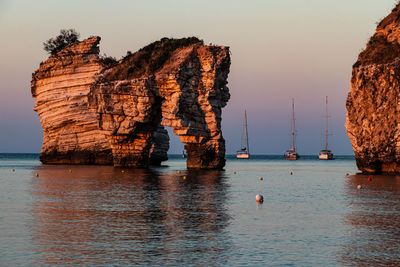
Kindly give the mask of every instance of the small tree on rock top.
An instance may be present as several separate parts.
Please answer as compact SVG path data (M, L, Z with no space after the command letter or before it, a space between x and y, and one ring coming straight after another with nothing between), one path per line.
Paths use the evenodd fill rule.
M44 50L50 54L51 55L53 55L57 53L69 45L75 42L80 41L78 39L80 35L73 29L62 29L61 31L60 29L60 34L54 38L50 38L50 39L43 43L44 47Z

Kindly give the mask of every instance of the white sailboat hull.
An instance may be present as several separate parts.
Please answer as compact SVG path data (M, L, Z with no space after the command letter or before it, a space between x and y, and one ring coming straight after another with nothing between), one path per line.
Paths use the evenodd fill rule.
M236 155L237 159L249 159L250 158L250 154L246 153L241 153Z
M296 160L300 157L297 153L292 151L289 151L284 154L284 158L287 160Z
M319 154L319 159L322 160L332 160L334 159L333 154L331 151L321 151Z
M328 155L319 155L319 159L322 160L328 160L329 156L328 158Z

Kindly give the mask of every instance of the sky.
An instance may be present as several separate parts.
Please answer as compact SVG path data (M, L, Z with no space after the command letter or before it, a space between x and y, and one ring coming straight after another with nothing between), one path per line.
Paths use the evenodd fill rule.
M43 49L43 42L59 33L60 29L75 28L81 35L81 39L94 35L102 36L100 52L120 59L129 50L133 52L150 43L164 37L178 38L196 36L204 40L205 44L211 43L230 47L232 64L228 79L231 99L223 110L223 135L226 140L227 154L233 154L240 148L244 110L247 110L250 154L281 154L290 146L291 98L295 98L295 104L298 153L305 155L317 154L323 145L323 127L325 96L329 97L330 147L336 155L352 155L353 151L345 130L345 104L350 82L352 66L371 35L375 32L376 24L389 13L395 4L395 0L215 0L192 1L188 0L106 1L95 0L43 1L0 1L0 153L40 153L43 135L38 115L32 110L34 103L30 90L31 75L48 56ZM171 136L170 153L181 153L183 146L177 136Z

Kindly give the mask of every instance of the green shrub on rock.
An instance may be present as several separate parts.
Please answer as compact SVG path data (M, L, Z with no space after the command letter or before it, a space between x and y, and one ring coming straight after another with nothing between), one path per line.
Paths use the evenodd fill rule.
M43 43L44 47L44 50L50 54L50 55L54 55L69 45L75 42L80 41L78 39L80 35L74 29L70 29L66 30L67 29L62 29L61 31L60 29L60 34L54 38L50 38L50 39Z

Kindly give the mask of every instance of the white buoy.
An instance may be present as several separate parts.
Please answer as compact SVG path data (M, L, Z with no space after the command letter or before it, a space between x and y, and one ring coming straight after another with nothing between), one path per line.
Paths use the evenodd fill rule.
M362 189L362 187L363 186L359 185L358 184L357 189Z
M257 194L256 197L256 201L260 203L263 203L264 199L262 195L261 194Z

